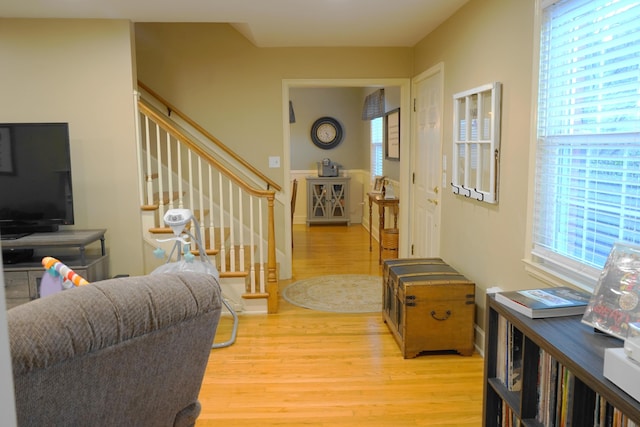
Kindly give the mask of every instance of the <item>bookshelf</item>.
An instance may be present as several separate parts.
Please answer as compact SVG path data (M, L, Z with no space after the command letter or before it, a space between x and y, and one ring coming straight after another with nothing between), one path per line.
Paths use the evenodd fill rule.
M538 319L531 319L508 308L496 301L492 295L486 295L486 317L483 425L487 427L500 426L516 426L534 427L564 425L560 420L567 420L567 425L580 426L623 426L626 419L640 425L640 403L603 376L604 349L611 347L622 347L623 342L611 336L597 332L581 322L582 316L574 316ZM554 381L550 366L556 366Z

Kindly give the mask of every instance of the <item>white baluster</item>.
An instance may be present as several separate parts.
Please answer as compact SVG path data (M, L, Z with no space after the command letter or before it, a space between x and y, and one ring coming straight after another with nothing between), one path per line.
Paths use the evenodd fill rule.
M264 253L263 244L264 240L263 227L263 200L258 198L259 206L259 243L259 263L260 273L259 277L260 281L260 293L266 293L265 272L264 267L265 263L264 260Z
M173 196L174 192L173 185L173 174L172 159L171 140L171 136L169 132L166 132L166 141L167 163L167 174L168 188L167 190L170 196L170 200L169 204L170 208L175 208L176 201L174 201Z
M254 197L250 196L249 200L250 208L250 243L251 247L250 256L250 285L251 293L256 294L256 283L255 260L255 252L256 254L254 239Z
M239 186L238 188L238 210L239 242L239 269L237 270L244 272L245 270L245 256L244 233L244 218L242 190Z
M135 119L136 141L137 142L136 146L138 165L138 170L139 202L140 205L144 205L144 183L145 181L143 175L144 168L143 167L142 139L140 119L142 114L139 109L138 103L140 98L140 94L138 91L134 91L134 101Z
M220 238L220 256L221 272L227 272L226 257L226 252L224 238L224 229L225 225L224 212L223 179L222 175L219 171L218 175L219 185L219 208Z
M161 144L161 134L162 130L158 124L156 124L156 161L158 189L158 215L159 221L164 228L163 218L165 211L164 193L163 180L162 157Z
M194 197L193 178L194 174L193 172L193 168L192 151L187 147L188 165L188 178L187 182L189 197L189 202L188 207L193 213L194 205Z
M230 255L230 271L234 272L236 271L235 248L235 234L234 230L235 228L234 217L234 203L233 198L232 183L230 179L228 182L229 208L230 235L229 239Z
M153 205L153 186L151 154L150 143L149 118L145 116L145 129L146 137L145 135L146 157L146 167L147 199L147 205Z
M210 164L208 167L208 188L209 210L209 238L208 243L206 246L211 249L215 249L215 237L214 210L214 203L213 180L213 169ZM211 260L215 267L216 265L216 259L215 257Z
M199 202L198 209L200 213L198 222L200 226L200 230L199 231L201 236L204 236L205 226L204 219L205 215L204 204L204 195L203 178L202 159L199 155L197 158L198 170L198 186ZM200 242L203 244L205 242Z
M177 152L177 172L178 194L178 208L184 208L183 193L184 195L183 186L183 181L182 158L182 152L183 148L181 142L178 140L176 140Z

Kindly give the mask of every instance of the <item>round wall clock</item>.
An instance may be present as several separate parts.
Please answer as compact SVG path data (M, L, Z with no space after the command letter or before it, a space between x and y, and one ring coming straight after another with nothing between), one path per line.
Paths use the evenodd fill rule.
M336 147L341 142L343 135L342 127L338 121L331 117L321 117L315 121L311 129L311 138L314 144L320 148L325 149L330 149Z

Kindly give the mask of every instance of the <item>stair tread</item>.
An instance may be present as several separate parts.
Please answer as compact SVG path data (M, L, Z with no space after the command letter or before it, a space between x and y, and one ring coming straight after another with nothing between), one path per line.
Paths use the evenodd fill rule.
M169 204L171 201L178 200L180 197L180 193L176 191L170 193L166 191L162 193L162 204L165 205ZM159 205L160 203L160 197L159 193L154 193L153 198L153 204L155 205ZM183 192L184 196L185 192Z

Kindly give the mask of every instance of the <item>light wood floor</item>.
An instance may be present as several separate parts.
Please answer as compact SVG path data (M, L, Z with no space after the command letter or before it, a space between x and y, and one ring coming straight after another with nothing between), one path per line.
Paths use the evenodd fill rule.
M212 350L200 396L202 411L196 426L475 426L481 426L483 360L478 354L468 357L451 354L431 354L405 360L379 314L342 314L318 312L294 306L281 299L279 314L241 316L236 343L227 348ZM295 225L294 233L293 279L282 283L281 289L296 280L319 275L344 273L381 275L375 243L373 252L369 253L369 238L366 230L359 225L346 226L313 226ZM216 342L228 340L231 323L231 318L222 318Z

